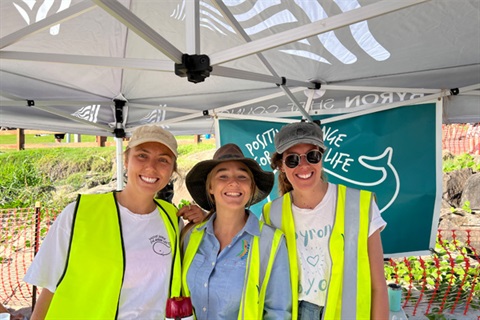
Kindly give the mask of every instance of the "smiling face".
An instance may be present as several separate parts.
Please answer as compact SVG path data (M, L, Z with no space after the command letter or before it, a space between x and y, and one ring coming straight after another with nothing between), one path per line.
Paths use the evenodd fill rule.
M127 151L125 162L128 175L128 182L125 188L124 192L132 193L133 196L153 198L155 194L166 186L170 179L175 167L175 158L172 152L167 147L162 144L154 142L148 142L132 148Z
M316 164L312 164L307 161L305 156L301 156L299 165L294 168L290 168L283 163L282 162L281 169L284 172L288 180L293 187L294 190L300 191L305 191L315 189L319 190L319 187L322 183L322 161ZM282 155L282 159L285 159L288 155L295 154L303 155L312 150L319 150L317 146L309 144L298 144L286 150Z
M217 211L222 208L235 209L244 209L251 200L253 187L253 177L247 166L241 162L237 161L227 161L219 164L212 169L207 179L208 192L214 199Z

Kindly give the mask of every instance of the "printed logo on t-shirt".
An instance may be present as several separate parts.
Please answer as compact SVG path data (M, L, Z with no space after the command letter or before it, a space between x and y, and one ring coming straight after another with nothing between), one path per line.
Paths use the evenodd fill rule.
M151 245L152 243L152 248L155 253L163 256L168 255L171 253L171 249L170 242L164 237L160 235L156 235L149 238Z
M309 302L314 301L317 303L325 300L326 291L331 268L329 258L328 243L332 230L332 224L324 224L321 220L314 223L310 222L305 224L300 224L296 226L299 230L296 232L298 256L299 260L300 272L299 294L301 298L306 298Z

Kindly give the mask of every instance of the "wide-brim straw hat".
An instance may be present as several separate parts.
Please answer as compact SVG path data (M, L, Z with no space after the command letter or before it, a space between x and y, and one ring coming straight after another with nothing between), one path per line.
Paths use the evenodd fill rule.
M251 203L250 204L252 205L261 201L267 197L273 188L274 182L274 173L262 170L256 161L250 158L246 158L240 148L234 144L226 144L218 149L215 153L212 160L207 160L197 163L189 172L186 177L186 185L189 192L194 201L201 207L206 210L211 210L213 206L209 199L206 183L207 177L208 175L214 167L223 162L232 161L239 161L243 163L249 168L252 173L257 189Z

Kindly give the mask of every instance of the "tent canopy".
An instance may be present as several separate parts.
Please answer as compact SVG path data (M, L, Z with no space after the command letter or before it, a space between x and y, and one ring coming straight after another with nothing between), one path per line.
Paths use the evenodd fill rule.
M357 0L299 0L291 1L269 0L226 0L222 1L170 0L54 0L50 1L6 0L0 2L0 126L108 136L112 136L146 123L159 123L176 134L214 133L213 117L265 118L336 113L349 113L396 103L412 104L443 98L443 123L480 122L480 2L476 0L455 1L445 0Z

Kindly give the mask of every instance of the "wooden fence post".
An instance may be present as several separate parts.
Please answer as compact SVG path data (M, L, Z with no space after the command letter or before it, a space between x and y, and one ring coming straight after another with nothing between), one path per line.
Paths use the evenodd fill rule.
M201 142L201 136L199 135L194 135L194 143L197 144L200 142Z
M35 204L35 230L34 251L34 256L36 255L39 249L40 245L40 225L41 217L40 202L37 201ZM36 302L37 288L34 284L32 291L32 306L31 311L33 312Z
M105 147L106 141L107 141L107 137L103 136L96 136L96 140L98 148L99 147Z
M18 128L17 129L17 150L24 150L25 148L25 138L24 129Z

